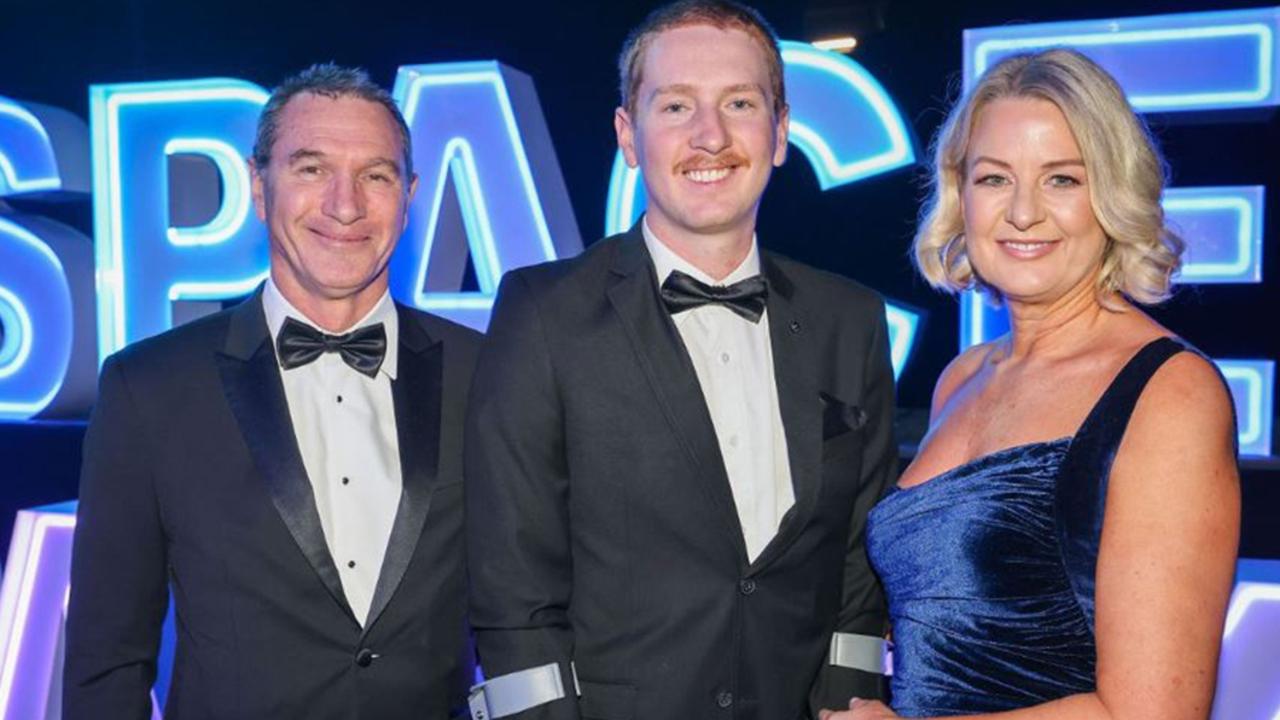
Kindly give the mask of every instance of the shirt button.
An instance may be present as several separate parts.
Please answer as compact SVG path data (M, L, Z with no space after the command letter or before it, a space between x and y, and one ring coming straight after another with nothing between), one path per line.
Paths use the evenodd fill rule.
M733 697L732 693L725 691L718 694L716 698L716 702L719 707L726 709L732 706L733 702Z
M757 585L754 579L748 578L740 581L739 588L740 592L745 596L751 595L757 590Z
M730 356L728 352L724 352L720 354L720 359L722 363L727 364L730 362Z
M734 435L729 438L728 442L731 447L737 448L739 444L739 439L737 435Z
M355 561L349 561L347 565L348 565L349 568L354 568L356 565Z
M348 477L343 477L340 482L344 485L348 485L350 481Z
M377 656L368 648L364 648L359 650L354 659L355 663L360 667L364 668L369 667Z
M343 402L343 398L340 394L336 396L336 401L337 403L341 403Z

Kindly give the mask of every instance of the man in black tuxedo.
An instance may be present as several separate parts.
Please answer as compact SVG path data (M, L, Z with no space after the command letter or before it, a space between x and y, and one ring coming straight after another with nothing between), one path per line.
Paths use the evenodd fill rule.
M260 119L251 170L255 208L270 233L270 276L262 289L243 304L133 345L108 359L102 371L100 394L88 429L72 568L64 689L64 716L67 720L150 718L160 632L171 592L176 612L177 644L166 719L444 719L461 711L474 667L466 623L460 426L478 342L475 332L395 303L388 294L387 261L406 224L408 204L416 186L408 128L390 96L360 71L321 64L287 80L275 90Z
M879 697L885 604L864 552L865 515L895 475L896 449L891 430L894 391L882 300L848 280L757 249L756 212L771 170L785 158L788 118L777 39L754 11L728 1L696 0L659 9L631 34L620 59L622 104L614 116L618 142L629 164L642 170L649 211L631 231L598 242L579 257L506 274L472 385L466 440L467 527L473 626L488 685L472 699L474 717L795 720L825 708L846 709L850 696Z

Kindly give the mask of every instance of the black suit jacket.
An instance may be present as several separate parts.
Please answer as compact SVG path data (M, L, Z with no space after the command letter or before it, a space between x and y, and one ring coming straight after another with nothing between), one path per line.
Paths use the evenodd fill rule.
M894 476L897 454L891 431L894 392L882 302L875 294L845 279L766 253L761 260L770 288L768 308L774 368L796 499L772 543L750 564L712 423L692 363L659 295L653 266L638 229L599 242L578 258L510 272L504 280L476 372L467 423L466 477L472 612L481 664L489 677L554 661L575 664L582 698L556 701L520 717L679 720L714 718L795 720L818 706L845 708L850 695L879 696L878 677L825 666L832 631L881 635L885 628L885 604L864 552L863 525L867 511Z
M64 719L74 720L150 719L148 694L156 673L157 650L170 590L176 610L177 646L165 716L168 720L347 719L445 718L460 710L474 668L466 623L460 426L479 336L444 320L398 305L400 351L393 393L404 487L365 629L348 607L323 532L293 430L259 294L236 308L201 319L126 348L106 361L86 440L72 568L64 686Z

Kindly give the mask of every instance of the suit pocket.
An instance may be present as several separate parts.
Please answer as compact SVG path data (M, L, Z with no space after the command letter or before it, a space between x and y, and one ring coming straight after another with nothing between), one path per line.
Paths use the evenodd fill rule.
M584 681L580 680L581 696L579 700L580 715L585 720L633 720L635 712L635 686L627 684L604 683Z
M823 436L824 442L833 440L864 427L868 420L867 413L858 406L845 403L838 398L822 391L819 395L823 406Z

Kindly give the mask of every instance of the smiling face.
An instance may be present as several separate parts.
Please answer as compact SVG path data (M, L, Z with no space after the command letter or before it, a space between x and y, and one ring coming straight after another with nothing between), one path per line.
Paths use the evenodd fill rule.
M1106 245L1106 236L1093 210L1086 168L1077 143L1060 108L1046 100L1022 97L993 100L978 112L970 138L962 182L961 199L966 247L971 263L984 282L999 291L1010 302L1051 303L1078 292L1092 292Z
M689 25L666 30L654 37L644 53L640 85L636 93L633 114L620 107L615 113L616 136L628 165L642 171L648 203L646 218L652 230L667 243L696 243L699 236L729 236L749 239L754 231L756 212L772 169L785 160L787 124L785 108L779 118L774 116L768 68L763 48L750 35L739 29L722 30L709 25Z
M289 100L279 115L279 129L266 167L251 166L254 204L258 217L266 223L269 232L272 279L285 297L304 311L329 301L355 300L358 306L371 308L387 287L386 267L395 244L407 224L407 206L417 179L406 177L399 130L385 108L371 101L345 96L334 98L304 92Z

